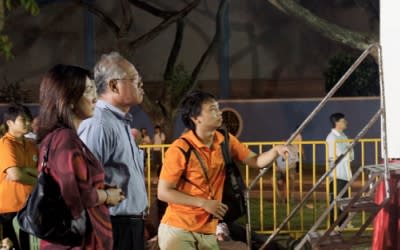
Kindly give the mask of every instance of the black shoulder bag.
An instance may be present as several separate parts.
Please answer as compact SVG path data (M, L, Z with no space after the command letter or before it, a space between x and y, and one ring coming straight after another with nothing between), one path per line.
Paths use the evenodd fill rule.
M230 223L236 220L246 214L246 205L244 195L245 185L239 169L235 163L232 159L230 155L229 148L229 135L227 131L221 128L220 132L223 133L225 139L221 145L222 154L224 158L226 175L224 185L223 193L222 202L228 206L228 210L225 215L223 221ZM189 150L185 151L181 149L185 156L186 162L187 165L190 155L191 151L193 151L198 159L204 175L207 182L210 185L207 170L203 162L198 153L190 143L189 141L184 138L182 138L189 146ZM190 183L192 182L183 176L183 179ZM210 186L211 196L214 196L214 193Z
M222 152L224 157L226 174L224 185L223 195L222 199L222 203L226 204L229 208L227 212L224 217L224 221L229 223L234 221L246 214L246 205L245 200L244 191L246 187L243 180L242 176L238 167L232 159L230 155L229 146L229 133L224 129L219 131L223 133L225 139L221 146Z
M70 211L61 195L60 188L49 172L49 168L47 165L49 152L50 148L51 138L45 152L41 171L38 178L38 182L23 208L19 212L17 215L18 222L22 230L39 238L54 243L69 246L79 246L82 244L86 228L86 212L83 212L81 217L77 219L73 219Z

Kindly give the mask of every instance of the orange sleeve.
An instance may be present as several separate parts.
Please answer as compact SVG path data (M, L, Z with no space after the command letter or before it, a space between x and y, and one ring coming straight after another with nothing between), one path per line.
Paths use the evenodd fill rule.
M229 139L230 147L231 157L240 161L242 161L248 157L249 157L252 152L250 149L243 144L234 136L230 134L229 135Z
M0 141L0 172L5 173L8 168L16 166L18 161L16 153L15 148L9 141L4 139Z
M175 143L166 151L162 168L161 167L160 178L162 180L168 181L167 182L176 184L179 182L180 178L186 167L186 161L184 153L181 150ZM189 149L185 149L183 150L187 150Z

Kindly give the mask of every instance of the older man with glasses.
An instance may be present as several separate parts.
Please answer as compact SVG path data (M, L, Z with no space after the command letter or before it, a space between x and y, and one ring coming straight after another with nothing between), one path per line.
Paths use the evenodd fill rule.
M130 125L133 117L129 114L130 107L141 104L144 95L142 79L133 64L116 52L111 53L103 55L94 68L94 76L97 89L98 97L94 116L82 122L78 131L81 138L95 155L103 163L106 174L106 183L111 186L116 186L121 188L126 196L125 200L115 207L110 207L110 211L113 229L114 249L123 250L144 249L144 218L148 204L144 178L144 167L143 152L138 147L130 131Z

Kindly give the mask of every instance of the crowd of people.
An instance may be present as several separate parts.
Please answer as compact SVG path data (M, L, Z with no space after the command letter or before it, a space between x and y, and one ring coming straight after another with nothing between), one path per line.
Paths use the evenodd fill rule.
M157 197L168 205L158 227L158 244L160 249L220 249L219 239L226 242L239 228L233 224L220 224L229 208L222 201L225 173L225 165L221 145L225 135L216 130L222 126L222 115L216 96L202 91L192 91L184 99L181 105L181 117L187 131L174 141L163 156L161 146L167 140L160 126L155 126L153 139L145 128L132 130L131 125L134 118L129 112L132 107L142 103L144 94L142 77L133 64L116 52L102 55L96 64L92 75L90 71L77 66L60 64L53 67L44 75L40 87L40 112L34 119L26 107L16 104L9 107L3 115L5 133L0 140L0 220L2 231L3 245L12 246L16 249L29 249L29 235L21 230L17 236L13 226L13 220L35 186L44 156L48 152L47 164L50 174L60 188L61 195L74 218L84 218L88 223L82 246L67 246L44 240L39 241L41 249L130 249L145 249L145 218L148 214L148 203L144 175L145 153L137 146L141 144L156 144L152 151L152 161L159 174ZM299 147L277 145L260 154L254 153L233 135L229 134L229 149L231 157L236 161L257 169L263 168L277 160L283 162L292 159L289 173L296 168ZM331 163L347 145L333 145L337 139L345 139L346 122L342 113L331 115L332 131L327 138L329 149L337 147L337 151L328 150ZM336 182L338 191L351 177L348 165L338 166ZM184 154L189 147L193 149L188 157Z

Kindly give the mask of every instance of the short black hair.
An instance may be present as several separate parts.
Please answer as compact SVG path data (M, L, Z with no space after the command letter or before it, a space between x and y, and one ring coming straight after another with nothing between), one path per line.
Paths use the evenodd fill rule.
M23 105L19 104L13 104L7 108L3 115L3 124L4 126L6 131L8 131L7 121L9 121L10 120L15 122L18 116L22 116L28 119L28 120L32 120L34 118L33 117L29 108Z
M336 122L337 122L341 119L345 118L345 115L342 113L334 113L330 115L330 121L333 129L334 128L336 127Z
M211 100L216 100L215 96L209 93L201 91L192 91L185 97L181 104L181 116L183 123L185 127L191 130L195 130L195 125L191 118L196 117L200 115L201 111L202 104L203 104Z

